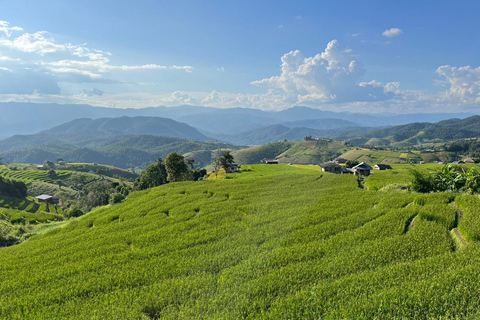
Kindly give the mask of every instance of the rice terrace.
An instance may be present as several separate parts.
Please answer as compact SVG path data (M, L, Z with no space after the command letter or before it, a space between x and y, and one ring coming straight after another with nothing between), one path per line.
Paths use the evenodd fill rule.
M231 320L480 320L480 31L480 1L341 1L218 1L103 1L3 0L0 9L0 320Z
M267 165L250 165L244 172L231 174L221 180L172 183L132 194L126 202L110 207L100 208L59 228L38 235L19 245L1 249L0 316L6 319L72 318L130 319L249 318L274 319L282 318L329 319L412 319L466 317L478 317L478 241L480 237L479 196L447 192L427 194L405 192L400 189L368 190L359 186L356 176L324 173L309 166ZM391 172L378 172L369 178L380 180ZM396 182L389 177L384 182L391 184Z

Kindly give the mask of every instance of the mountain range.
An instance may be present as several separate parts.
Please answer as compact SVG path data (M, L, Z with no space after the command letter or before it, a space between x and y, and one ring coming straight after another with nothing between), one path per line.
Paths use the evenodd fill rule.
M0 120L0 138L5 138L17 134L29 134L36 133L73 120L81 118L97 119L101 118L134 117L142 116L147 117L162 117L185 123L198 129L206 136L214 136L218 134L234 134L277 124L281 124L288 127L304 127L319 130L332 129L332 119L347 121L342 123L335 121L335 127L358 126L376 127L398 125L421 121L426 122L436 122L452 118L465 118L473 115L468 113L407 114L364 114L360 108L358 113L352 113L324 111L307 107L299 106L280 111L264 111L255 109L241 108L220 109L197 106L160 107L152 107L137 109L130 108L126 109L95 107L89 105L55 104L43 104L10 102L0 104L1 115Z

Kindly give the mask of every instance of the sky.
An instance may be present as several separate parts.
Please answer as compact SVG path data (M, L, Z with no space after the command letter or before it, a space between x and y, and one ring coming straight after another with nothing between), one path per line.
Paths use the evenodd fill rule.
M0 0L0 101L89 104L96 106L127 108L191 105L225 108L240 107L275 111L300 105L329 111L371 113L480 112L480 2L476 1L318 1L164 1L160 0L114 1Z

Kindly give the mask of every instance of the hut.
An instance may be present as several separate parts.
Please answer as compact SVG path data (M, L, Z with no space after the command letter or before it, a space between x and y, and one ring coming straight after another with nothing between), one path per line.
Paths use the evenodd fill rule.
M360 176L366 176L370 175L370 171L374 169L373 168L364 162L361 162L361 163L355 166L351 169L354 174Z

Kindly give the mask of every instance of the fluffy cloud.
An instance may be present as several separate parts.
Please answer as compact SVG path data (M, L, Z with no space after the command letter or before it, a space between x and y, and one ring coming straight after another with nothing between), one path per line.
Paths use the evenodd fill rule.
M465 103L476 103L480 102L480 67L476 68L472 68L471 66L458 67L452 67L448 65L444 65L439 67L436 71L439 75L445 77L447 82L450 84L450 89L444 93L447 98L457 99Z
M332 102L369 101L385 100L391 98L391 94L385 94L382 86L375 82L364 82L357 84L364 74L365 70L362 64L356 60L351 50L340 47L338 41L334 40L329 42L325 51L312 57L306 57L298 50L287 53L281 59L281 76L274 76L270 78L252 82L253 85L265 87L283 92L288 95L290 100L295 96L300 103L306 101L319 103Z
M400 35L404 32L401 29L397 28L392 28L385 30L382 34L383 36L388 37L395 37Z
M193 71L193 66L182 66L174 65L168 66L156 64L124 65L116 65L111 63L111 53L90 48L85 44L76 45L69 43L58 43L47 31L40 31L33 33L23 32L15 36L14 33L24 31L19 27L9 27L9 23L5 21L0 21L0 52L8 55L0 55L0 61L3 62L2 71L10 70L14 73L18 73L18 77L32 71L35 75L34 79L47 78L59 82L86 83L90 82L111 83L120 83L118 81L107 78L107 74L116 71L130 72L134 71L163 70L177 70L189 73ZM2 80L0 91L5 92L18 86L8 85ZM25 89L20 92L31 89L32 85L25 85ZM18 93L17 89L10 93ZM43 87L39 82L38 86Z

